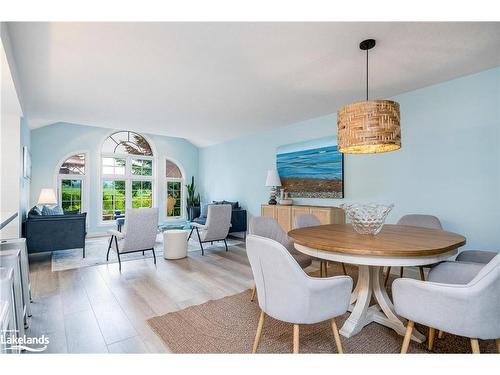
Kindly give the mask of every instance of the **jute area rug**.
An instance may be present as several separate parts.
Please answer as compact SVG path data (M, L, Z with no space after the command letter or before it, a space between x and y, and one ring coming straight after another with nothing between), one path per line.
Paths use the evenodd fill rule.
M258 303L250 301L251 292L248 290L238 294L211 301L175 312L152 318L147 322L173 353L251 353L260 311ZM341 337L344 353L399 353L403 338L390 329L376 323L370 323L358 334L350 338ZM278 321L266 315L258 353L292 353L292 325ZM300 325L300 353L337 353L333 335L329 321L311 325ZM436 336L433 353L471 353L470 341L465 338L447 334L441 340ZM496 345L493 339L480 342L481 353L496 353ZM428 353L426 343L420 344L412 342L408 353ZM349 314L349 312L336 319L339 329ZM427 336L428 328L416 324L416 328Z

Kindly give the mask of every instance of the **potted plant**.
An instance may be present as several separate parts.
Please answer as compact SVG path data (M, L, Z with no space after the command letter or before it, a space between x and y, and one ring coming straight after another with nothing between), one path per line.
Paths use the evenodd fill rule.
M200 216L200 194L196 192L196 188L194 180L194 176L192 176L191 183L186 185L187 193L187 208L188 220L191 221L196 218Z

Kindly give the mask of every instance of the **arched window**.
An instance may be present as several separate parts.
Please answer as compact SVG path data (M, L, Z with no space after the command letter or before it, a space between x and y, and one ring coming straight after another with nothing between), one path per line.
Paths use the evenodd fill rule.
M121 131L113 134L104 141L102 148L101 172L102 178L102 221L114 220L115 214L125 214L126 208L153 207L154 172L152 147L144 137L136 133L128 131Z
M166 204L167 210L167 218L179 218L183 216L184 208L184 188L183 190L184 182L184 177L181 170L177 164L170 160L166 160L166 180L167 190L166 194L167 200Z
M81 212L85 209L84 204L83 193L85 188L86 155L83 153L79 153L71 156L64 161L59 168L58 175L58 194L60 205L65 212Z

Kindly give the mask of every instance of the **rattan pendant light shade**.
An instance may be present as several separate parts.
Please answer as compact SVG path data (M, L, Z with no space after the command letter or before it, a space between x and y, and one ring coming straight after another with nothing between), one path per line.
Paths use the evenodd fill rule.
M338 148L341 153L363 154L368 153L379 153L397 150L401 147L400 108L399 103L388 100L368 100L368 50L375 46L375 40L369 39L360 43L360 48L367 51L367 82L366 91L367 100L346 105L337 112L338 142Z

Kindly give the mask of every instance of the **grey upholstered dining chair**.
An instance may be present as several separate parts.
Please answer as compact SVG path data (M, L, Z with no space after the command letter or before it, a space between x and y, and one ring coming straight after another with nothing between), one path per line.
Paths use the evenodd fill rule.
M275 219L261 216L259 217L253 217L250 222L249 230L249 234L253 234L262 237L273 239L283 245L290 253L300 266L302 268L306 268L311 265L312 261L311 257L302 253L295 249L293 242L283 230ZM256 288L254 284L252 291L251 301L253 301L256 293Z
M432 229L437 229L442 230L442 226L440 221L437 217L432 215L416 214L409 214L401 217L397 223L399 225L403 225L414 226ZM391 268L390 265L387 269L384 282L386 286L390 275ZM423 266L419 267L420 272L420 276L421 280L425 280L425 276ZM400 267L400 277L404 277L404 267Z
M256 283L261 311L252 352L256 353L260 339L266 314L275 319L293 324L293 353L299 353L299 324L312 324L331 319L331 326L339 354L343 352L335 317L342 315L347 311L350 301L353 281L349 276L339 276L328 278L312 278L307 275L287 249L280 243L274 240L249 234L246 241L248 255L253 275Z
M117 253L120 272L121 270L121 263L120 254L138 252L142 251L143 255L146 250L151 250L153 254L154 264L156 264L156 258L154 248L158 231L158 208L139 208L135 209L128 209L126 215L126 219L123 231L113 230L107 231L111 236L106 257L106 261L108 261L110 251L113 245Z
M317 226L321 225L321 221L314 215L305 213L303 214L299 214L295 216L294 221L294 228L303 228L308 227ZM313 258L320 262L320 276L328 276L328 262L325 260L317 258ZM347 275L347 272L344 263L341 263L344 275Z
M225 250L228 251L226 239L231 226L231 220L232 208L230 204L213 204L208 206L208 212L205 224L201 224L194 222L191 223L192 229L189 235L188 242L194 230L196 232L203 256L204 252L203 243L219 241L223 241L225 246Z
M401 352L406 354L415 322L429 326L429 349L432 350L435 329L470 338L473 353L479 353L479 346L478 339L495 339L498 351L500 352L500 253L487 264L459 262L443 262L432 268L429 274L427 282L412 279L402 278L394 281L392 288L395 309L398 314L408 320L407 329Z
M475 263L486 264L490 262L498 253L497 252L477 250L466 250L458 254L456 261L467 262L471 262Z

